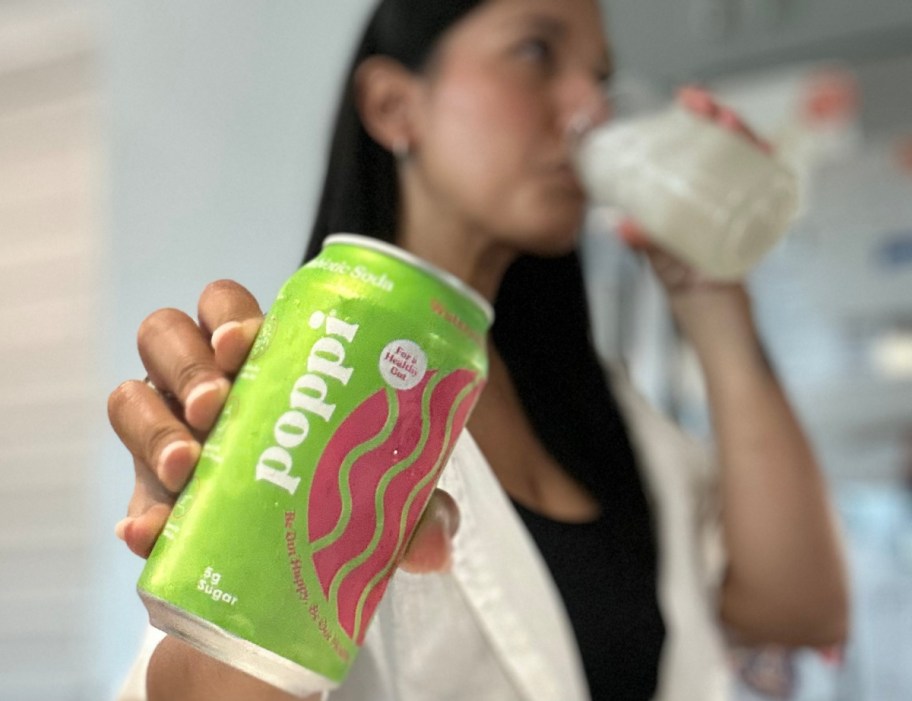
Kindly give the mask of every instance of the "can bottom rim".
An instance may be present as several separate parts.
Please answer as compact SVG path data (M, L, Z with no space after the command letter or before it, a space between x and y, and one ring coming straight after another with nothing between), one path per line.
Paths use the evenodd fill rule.
M328 678L222 629L208 621L141 590L140 595L149 613L150 624L166 633L183 641L207 655L293 695L301 696L334 689L339 685Z

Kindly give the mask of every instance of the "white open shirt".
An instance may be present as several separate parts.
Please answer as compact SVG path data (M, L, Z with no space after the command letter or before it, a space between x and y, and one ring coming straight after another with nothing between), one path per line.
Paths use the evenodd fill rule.
M589 696L577 646L559 594L537 548L470 434L463 432L438 485L453 495L461 511L460 527L454 543L453 566L448 574L413 575L397 570L366 636L365 643L344 685L327 696L334 701L588 701ZM611 382L626 420L655 514L659 544L659 598L666 629L656 701L722 701L727 698L731 683L717 621L716 594L725 564L715 505L715 473L704 449L651 409L624 377L615 372ZM162 634L152 628L117 700L144 701L147 663Z

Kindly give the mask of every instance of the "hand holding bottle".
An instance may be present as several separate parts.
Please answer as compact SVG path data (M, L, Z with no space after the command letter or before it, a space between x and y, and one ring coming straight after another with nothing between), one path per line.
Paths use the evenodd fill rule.
M772 155L770 148L755 135L733 111L719 105L707 92L696 88L684 88L675 106L659 113L629 119L617 118L585 131L578 140L577 163L582 180L595 203L615 207L636 221L640 229L649 232L648 239L711 279L729 281L740 280L779 239L798 210L798 189L795 175Z

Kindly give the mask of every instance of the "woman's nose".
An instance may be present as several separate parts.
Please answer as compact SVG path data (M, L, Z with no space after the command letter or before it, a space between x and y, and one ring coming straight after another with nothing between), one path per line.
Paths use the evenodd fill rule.
M594 126L601 124L611 118L613 112L610 92L605 84L589 75L582 75L577 78L572 87L568 87L563 127L566 133L574 133L579 134Z
M596 91L587 102L586 109L590 115L591 120L593 124L600 124L606 121L612 117L614 112L612 98L606 86L599 83Z

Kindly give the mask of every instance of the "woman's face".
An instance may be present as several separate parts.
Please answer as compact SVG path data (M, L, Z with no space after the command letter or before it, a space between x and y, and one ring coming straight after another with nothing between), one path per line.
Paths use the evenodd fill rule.
M526 253L552 254L571 250L582 222L585 197L571 165L567 131L570 120L582 110L597 108L612 69L596 0L488 0L446 33L422 81L418 103L413 159L422 197L445 216L452 216L495 242Z

